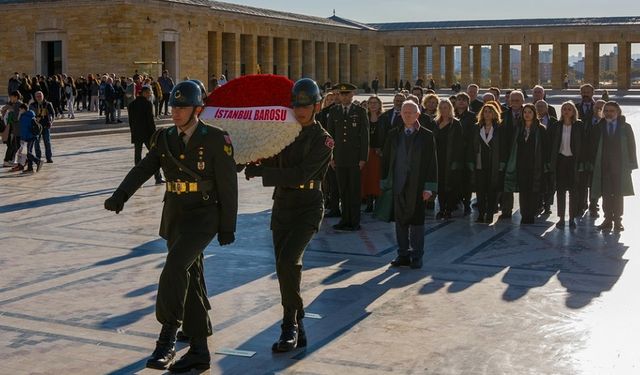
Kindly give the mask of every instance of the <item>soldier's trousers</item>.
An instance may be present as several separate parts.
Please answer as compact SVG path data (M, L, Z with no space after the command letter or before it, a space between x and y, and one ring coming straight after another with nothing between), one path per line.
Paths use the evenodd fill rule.
M156 316L158 321L164 325L182 326L183 333L190 337L204 337L212 335L212 328L208 313L210 307L207 296L203 272L203 251L213 238L215 234L199 233L183 233L171 238L166 242L169 250L165 265L160 276L156 305Z
M360 224L360 213L361 199L360 195L361 189L361 174L359 166L353 167L336 167L336 172L342 206L342 216L341 223L348 226L355 227Z
M303 303L300 291L303 252L317 230L312 226L295 226L297 227L284 229L281 228L273 230L273 239L276 267L283 307L286 309L294 309L298 311L298 316L303 316Z

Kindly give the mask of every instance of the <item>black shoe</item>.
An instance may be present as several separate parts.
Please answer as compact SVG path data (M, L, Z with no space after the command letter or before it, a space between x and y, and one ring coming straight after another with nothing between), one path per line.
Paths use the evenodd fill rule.
M211 357L208 350L198 351L193 350L190 348L187 353L169 367L169 371L173 373L183 373L188 372L192 370L206 370L210 368Z
M452 217L451 211L445 211L442 216L442 219L447 220L451 219Z
M444 213L443 211L439 211L436 215L436 219L439 220L443 219Z
M412 258L409 266L410 266L411 269L420 269L423 267L423 263L422 258Z
M41 161L40 159L37 163L36 170L36 172L39 172L41 170L43 163L42 159Z
M393 267L395 267L410 266L411 262L411 258L408 256L398 256L389 264Z
M552 213L551 209L549 208L545 208L544 213L542 213L546 216L550 216Z
M168 368L173 363L176 354L175 347L177 327L167 325L163 325L159 338L156 342L156 347L150 358L146 361L146 367L155 369L164 370Z
M341 217L341 212L338 210L331 210L324 216L329 217Z
M614 228L614 232L620 232L624 231L624 227L620 221L616 222L615 221Z
M471 214L472 212L472 211L471 207L468 207L468 206L464 208L464 216L467 216Z
M608 231L612 229L613 225L612 221L607 219L605 219L601 224L597 226L598 229L604 231Z
M335 224L331 227L335 230L340 231L347 231L349 230L347 225L342 223L337 223L339 224Z
M370 213L374 211L373 203L371 202L372 203L368 203L364 211L366 213Z
M47 158L46 163L53 163L52 159L48 159Z
M359 224L355 226L347 226L343 229L347 231L351 231L353 232L361 230L361 226Z
M293 350L297 347L298 341L298 324L288 324L286 325L282 324L281 327L282 331L279 340L272 345L272 352L288 352Z
M569 221L569 226L571 229L575 229L577 226L577 224L575 218L571 218Z
M306 331L303 324L301 316L297 318L298 326L298 335L297 348L303 348L307 346L307 340Z
M559 229L564 229L565 225L565 223L564 219L560 220L556 223L556 228Z

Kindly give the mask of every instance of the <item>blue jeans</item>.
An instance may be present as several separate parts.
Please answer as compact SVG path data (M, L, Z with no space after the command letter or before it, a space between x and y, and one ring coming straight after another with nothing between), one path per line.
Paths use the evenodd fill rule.
M50 136L50 128L43 128L42 133L35 142L35 153L37 158L40 159L42 155L40 145L40 139L44 140L45 154L46 160L48 161L52 160L52 154Z

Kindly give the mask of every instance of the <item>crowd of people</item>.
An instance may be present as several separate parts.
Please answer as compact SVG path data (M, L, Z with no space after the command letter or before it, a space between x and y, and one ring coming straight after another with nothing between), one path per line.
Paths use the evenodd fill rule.
M53 164L50 136L50 129L56 119L74 119L77 112L96 112L105 119L105 124L122 123L122 111L142 93L143 88L148 88L150 95L145 96L153 105L153 116L157 119L162 115L166 116L170 115L168 103L170 93L174 86L174 82L165 69L157 80L148 75L135 73L130 77L109 74L80 76L76 77L64 74L56 74L48 77L40 74L31 77L25 73L21 74L15 72L8 82L8 94L9 102L0 109L0 127L3 141L7 147L2 167L9 168L14 172L33 173L40 170L44 161ZM42 140L45 148L45 157L43 162L40 145Z
M588 83L581 86L579 100L562 102L559 113L547 102L544 87L534 86L529 103L522 90L509 90L505 92L494 86L480 97L478 85L470 84L467 90L442 99L432 90L416 86L395 93L392 109L383 112L380 98L374 95L361 103L349 100L347 93L337 90L327 93L317 120L328 129L332 129L332 107L341 106L345 109L354 104L366 108L369 128L369 152L361 171L359 203L366 204L365 212L375 212L375 216L388 220L398 215L381 214L386 203L384 187L393 183L394 176L386 176L384 171L394 170L398 161L393 158L384 165L384 150L395 149L398 138L391 135L406 126L403 108L409 101L417 107L419 128L428 129L434 136L437 165L437 179L433 183L433 195L438 204L436 219L452 219L456 210L467 216L477 208L477 223L492 223L499 212L498 220L510 219L513 211L514 193L519 193L521 224L533 224L537 218L545 218L552 214L551 208L556 198L557 228L576 228L581 217L588 212L592 218L600 215L599 197L603 200L604 221L599 225L600 229L622 231L623 196L634 195L630 175L637 166L636 150L633 132L617 102L594 98L595 88ZM329 216L344 217L345 200L352 201L330 170L325 181ZM435 208L432 197L426 204L426 208ZM357 224L345 230L356 230L361 227ZM339 132L329 130L333 137L340 136ZM472 193L476 194L476 202L472 205ZM397 196L397 188L389 194ZM336 148L342 143L336 140Z

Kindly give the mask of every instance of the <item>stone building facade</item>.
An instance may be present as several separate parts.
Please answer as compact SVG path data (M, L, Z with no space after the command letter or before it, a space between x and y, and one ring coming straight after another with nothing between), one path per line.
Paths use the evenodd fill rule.
M616 43L618 47L618 88L630 88L631 43L640 42L640 17L533 20L436 22L365 24L335 16L327 18L308 16L206 0L120 0L98 1L76 0L0 0L4 26L0 34L0 77L7 77L0 82L6 93L6 80L14 71L47 74L63 72L74 76L107 72L130 75L137 70L157 75L164 66L177 79L188 77L208 81L209 77L226 73L229 79L245 74L270 73L285 75L293 79L304 76L315 78L319 83L345 81L361 85L378 76L382 85L389 87L400 79L407 80L413 68L413 52L418 54L418 71L427 75L424 64L427 47L431 47L431 71L445 74L432 74L438 85L445 87L453 83L454 45L461 48L462 63L460 80L463 85L478 80L480 73L480 46L491 46L491 84L503 87L512 86L511 71L500 66L509 66L509 53L500 53L514 44L521 46L522 86L531 87L538 78L538 45L553 44L553 87L560 88L567 69L568 44L585 44L585 80L595 82L598 75L599 43ZM400 50L405 56L401 70Z

